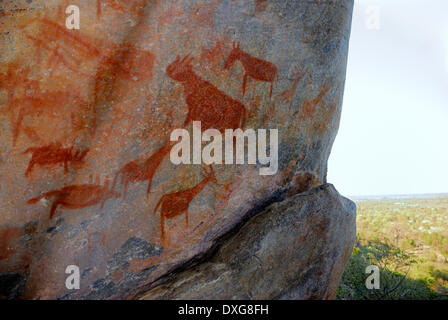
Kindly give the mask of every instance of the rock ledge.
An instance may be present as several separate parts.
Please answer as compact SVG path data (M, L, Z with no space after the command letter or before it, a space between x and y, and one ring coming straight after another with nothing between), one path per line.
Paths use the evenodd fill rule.
M272 204L247 222L236 234L225 241L211 258L170 278L163 284L152 289L143 295L143 299L331 299L334 295L346 263L349 259L356 235L355 226L356 207L353 202L341 196L331 184L325 184L307 192L290 197L283 201Z

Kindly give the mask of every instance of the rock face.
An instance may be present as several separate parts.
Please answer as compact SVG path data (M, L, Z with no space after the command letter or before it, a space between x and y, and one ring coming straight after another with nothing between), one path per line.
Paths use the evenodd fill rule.
M53 299L172 298L332 298L354 242L355 226L354 206L326 183L327 161L337 132L341 110L353 0L213 0L187 0L73 1L57 0L11 1L0 2L0 202L0 298ZM213 163L177 164L171 160L174 143L169 139L174 130L183 129L190 135L210 129L269 129L267 153L272 157L273 174L261 175L265 164L259 152L256 164L237 164ZM80 269L80 290L66 288L66 268L73 265ZM66 7L70 4L77 5L80 11L80 29L68 29ZM275 145L269 145L275 135L270 129L278 130L278 158Z
M171 278L168 282L149 291L143 298L148 299L323 299L333 298L346 262L350 257L355 237L355 206L351 201L340 196L331 184L326 184L301 194L290 197L281 202L274 203L251 219L233 236L224 243L212 258Z

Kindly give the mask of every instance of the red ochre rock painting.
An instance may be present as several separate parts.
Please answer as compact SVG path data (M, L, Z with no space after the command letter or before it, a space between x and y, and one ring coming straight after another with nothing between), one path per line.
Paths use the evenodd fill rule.
M87 154L90 149L82 150L84 151L76 150L74 146L69 147L62 147L62 143L53 143L42 147L31 147L24 151L24 154L31 153L32 155L25 173L25 176L29 177L31 174L34 166L39 165L37 166L54 165L63 164L64 168L64 173L68 173L68 163L80 163Z
M117 198L121 195L109 188L109 183L107 180L104 186L92 184L74 185L63 187L62 189L46 192L39 196L26 201L30 204L34 204L43 199L52 201L49 217L51 220L59 205L63 209L80 209L101 203L100 209L102 209L106 201L111 198Z
M183 85L184 89L185 100L188 107L188 113L184 122L184 126L194 121L201 121L201 129L205 130L213 128L223 132L227 129L245 128L246 108L242 103L230 97L209 82L204 80L193 71L192 63L193 58L188 55L181 59L179 56L166 68L166 74L171 78L179 82Z
M28 96L21 97L13 100L9 105L8 108L12 114L11 118L13 145L15 145L20 136L24 124L27 120L31 121L39 117L48 117L65 118L68 116L71 121L71 125L76 119L74 113L67 110L67 106L77 107L79 111L87 104L83 101L69 92L63 92L59 91L53 92L40 91ZM24 133L32 140L38 140L40 139L38 130L32 127L28 127Z
M340 114L346 52L351 7L297 0L286 10L274 1L212 1L100 0L80 3L81 30L70 30L65 27L65 0L35 1L14 8L10 3L3 4L0 67L0 197L3 207L0 216L0 273L16 273L23 286L8 295L27 299L134 298L161 284L167 275L199 257L205 257L238 228L266 208L289 197L315 192L325 200L329 195L318 188L326 182L326 165ZM279 173L272 176L260 176L257 165L175 165L170 162L170 132L177 128L190 129L193 121L201 121L201 129L260 129L277 128L279 132ZM65 267L74 264L80 266L83 277L81 289L74 292L65 287ZM350 232L345 232L340 247L350 247ZM332 276L332 287L339 278L339 268ZM324 24L330 18L339 22L337 26ZM334 265L342 266L345 262L341 257ZM313 16L319 20L311 30ZM328 289L321 298L330 296Z
M157 169L165 157L171 151L172 143L165 143L165 144L141 164L140 164L135 160L129 162L116 172L114 178L112 185L113 190L115 186L118 178L121 174L121 178L120 182L123 187L123 198L126 199L127 189L129 183L139 181L148 181L147 194L148 196L151 191L151 186L152 180Z
M160 206L160 218L161 238L164 239L165 235L165 230L164 232L165 224L165 219L172 219L177 216L185 214L185 224L188 229L188 209L191 202L195 197L199 195L206 185L211 182L218 184L214 171L212 166L210 166L210 171L205 173L207 174L204 179L193 187L179 191L171 193L164 194L157 203L154 212L155 214Z
M292 106L297 89L298 85L299 85L300 81L308 75L310 77L309 73L307 71L304 67L303 65L295 65L294 68L293 78L292 80L293 82L290 88L283 91L279 94L278 94L276 98L279 103L284 105L289 104L290 109ZM312 81L308 81L309 84Z
M254 79L260 81L271 82L270 93L270 97L272 96L273 86L274 83L277 79L277 67L271 62L260 59L255 57L244 51L240 47L240 43L233 43L233 48L225 62L224 66L225 70L231 68L236 61L240 61L242 63L245 73L243 79L243 83L242 90L243 96L245 95L246 87L247 80L249 76Z

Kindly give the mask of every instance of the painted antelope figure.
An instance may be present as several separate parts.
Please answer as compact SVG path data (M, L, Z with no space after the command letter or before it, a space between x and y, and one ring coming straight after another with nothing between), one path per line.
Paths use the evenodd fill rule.
M205 171L207 175L203 180L193 187L191 188L168 194L164 194L160 199L157 204L154 210L154 214L156 214L159 207L161 207L160 214L161 233L161 237L163 240L165 236L164 225L164 219L171 219L177 216L181 215L185 213L185 219L187 228L188 226L188 209L191 202L204 188L209 182L218 183L212 166L210 164L210 172Z
M77 185L72 185L64 187L61 189L47 192L35 198L28 200L28 204L34 204L43 199L54 199L50 211L50 218L51 220L58 206L67 209L78 209L96 205L96 204L101 203L100 209L102 209L106 201L111 198L119 198L120 194L109 188L109 182L107 179L104 185L89 184Z
M288 104L291 109L294 98L295 93L297 89L299 82L306 76L308 72L300 65L296 65L294 68L293 79L293 83L290 89L288 89L280 93L277 97L278 100L280 104L284 105Z
M25 173L25 176L30 177L33 167L36 165L42 166L47 165L52 165L62 163L64 164L64 174L68 172L68 162L76 163L80 163L86 155L88 153L89 149L83 151L77 150L73 153L74 147L66 148L62 147L61 142L57 142L41 147L32 147L23 152L25 154L32 153L31 159Z
M144 163L140 164L136 161L130 161L125 165L115 174L112 185L112 189L114 189L118 176L121 174L121 183L124 187L123 194L123 199L126 199L127 188L129 183L139 181L144 181L148 180L147 196L150 193L152 180L156 171L158 167L161 163L166 155L170 152L171 148L171 143L166 143L147 159Z
M244 128L246 119L246 107L239 101L233 99L218 89L209 82L204 80L194 72L191 63L193 58L188 55L181 60L179 56L166 68L166 72L169 77L183 84L186 103L188 107L188 113L185 121L184 126L193 121L201 121L201 127L202 131L212 128L216 129L222 132L226 129L231 129Z
M311 116L314 112L315 107L319 104L330 89L330 86L326 83L322 85L321 90L317 96L313 99L308 101L304 101L301 107L293 114L296 115L300 110L300 119L302 120Z
M229 55L224 64L224 69L230 69L234 63L238 60L242 63L245 73L243 79L243 84L242 88L243 96L244 98L248 76L258 81L271 82L270 93L270 97L272 97L273 85L274 81L277 80L277 67L273 63L254 57L240 49L239 41L237 44L233 43L233 48Z

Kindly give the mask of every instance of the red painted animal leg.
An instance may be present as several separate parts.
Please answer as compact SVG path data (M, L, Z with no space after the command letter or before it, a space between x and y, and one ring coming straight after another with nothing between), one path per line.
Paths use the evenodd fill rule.
M246 110L245 106L242 110L243 116L242 114L241 123L241 129L244 129L245 128L246 116ZM236 144L235 145L236 147Z
M28 177L31 175L32 169L35 163L34 163L33 159L31 159L25 173L25 176Z
M16 144L17 139L19 134L20 128L22 122L24 117L24 113L23 109L20 109L18 118L14 126L13 131L13 146L17 145Z
M185 213L186 221L186 226L188 229L188 209Z
M160 225L161 229L161 236L162 242L165 238L164 222L164 216L162 212L161 214L161 221L160 219L161 227Z
M243 86L242 88L243 92L243 96L244 98L246 87L246 86L248 75L246 72L243 78Z
M111 190L115 190L116 183L119 175L120 175L121 171L121 170L116 173L112 182ZM122 179L121 180L122 182Z
M187 126L190 121L191 121L189 112L187 115L187 117L184 122L183 126Z
M270 107L271 111L271 115L274 115L276 111L276 105L274 100L271 105L271 109Z
M51 220L53 216L56 211L57 207L59 204L57 200L55 200L52 205L50 212L50 218Z
M125 181L123 185L123 200L126 200L127 189L129 181Z

